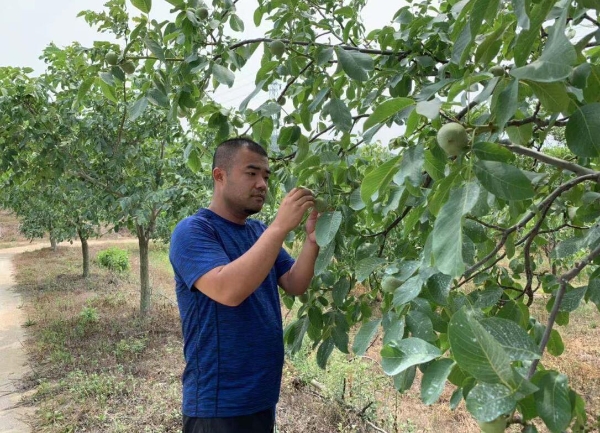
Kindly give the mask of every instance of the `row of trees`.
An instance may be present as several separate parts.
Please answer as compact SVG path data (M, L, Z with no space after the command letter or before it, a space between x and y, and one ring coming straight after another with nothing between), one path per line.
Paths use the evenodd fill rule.
M224 138L245 133L269 147L276 196L298 184L308 185L329 202L330 208L319 220L316 237L321 248L316 277L294 323L285 330L289 350L297 350L308 336L323 367L334 348L361 356L377 335L383 334L382 367L401 392L411 387L418 367L423 373L422 398L425 405L436 402L448 381L456 387L450 404L454 407L462 401L486 431L503 431L507 422L521 424L524 432L536 432L533 421L541 419L551 432L591 428L582 398L569 387L566 375L543 368L543 354L560 355L565 348L556 325L565 325L584 301L600 305L599 239L600 193L600 29L598 0L469 0L413 1L400 7L386 26L367 32L360 17L367 0L323 1L259 0L251 21L237 14L235 0L171 0L172 18L162 22L151 19L152 0L109 0L103 12L82 11L82 16L100 31L110 33L115 43L97 41L93 47L48 47L43 54L48 66L44 75L35 78L25 69L5 68L0 72L0 105L4 204L18 211L26 196L47 204L40 209L59 209L74 224L94 225L101 221L128 226L139 238L142 266L141 311L148 312L147 247L158 226L166 229L209 194L208 167L211 146ZM221 106L211 95L218 86L232 86L252 56L261 56L254 89L236 109ZM435 140L438 130L446 123L459 123L469 136L467 146L455 157L449 157ZM270 22L265 37L243 40L237 37L245 27ZM280 94L259 105L252 99L275 83L283 83ZM387 143L377 143L378 131L398 127L398 137ZM543 324L531 308L541 303L551 313ZM351 343L349 330L358 325L360 329ZM283 297L288 307L296 300Z

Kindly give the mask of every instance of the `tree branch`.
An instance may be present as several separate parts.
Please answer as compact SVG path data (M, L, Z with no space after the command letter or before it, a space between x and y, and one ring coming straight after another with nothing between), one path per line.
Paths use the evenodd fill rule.
M574 278L589 264L597 257L600 255L600 246L598 246L587 255L582 261L559 277L560 285L556 295L554 304L550 315L548 319L547 325L539 347L540 351L540 355L542 355L548 343L554 323L559 312L562 301L566 292L568 282ZM537 359L532 362L527 378L531 379L535 373L540 360Z
M537 160L561 169L570 171L580 176L583 175L592 174L599 175L599 172L592 169L551 156L519 145L517 145L505 140L501 140L499 143L512 152L518 154L531 157Z

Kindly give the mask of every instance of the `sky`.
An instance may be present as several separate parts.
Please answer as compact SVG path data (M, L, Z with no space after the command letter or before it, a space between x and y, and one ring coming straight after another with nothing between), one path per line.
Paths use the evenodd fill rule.
M91 46L95 40L111 40L109 34L101 34L89 26L82 17L76 17L81 10L101 11L106 0L0 0L0 26L3 42L0 46L0 66L32 67L37 75L45 70L45 64L39 59L45 47L52 43L62 48L77 40L82 46ZM249 70L245 70L243 76L238 76L232 89L221 85L215 97L223 105L237 107L254 89L254 79L260 57L256 52L248 65ZM381 10L390 10L390 0L369 0L363 11L362 18L367 30L381 27L389 23L392 14L382 14ZM269 23L263 20L262 28L256 29L252 21L252 17L257 5L256 0L239 0L236 5L237 13L245 21L246 29L243 34L236 34L240 38L261 37ZM168 13L171 5L164 0L153 0L150 17L158 20L173 19L176 15ZM252 103L253 108L262 101L259 94ZM402 0L395 0L396 6L392 10L399 8ZM391 136L398 133L384 133L381 137ZM130 2L128 6L133 9ZM268 96L264 95L263 100Z

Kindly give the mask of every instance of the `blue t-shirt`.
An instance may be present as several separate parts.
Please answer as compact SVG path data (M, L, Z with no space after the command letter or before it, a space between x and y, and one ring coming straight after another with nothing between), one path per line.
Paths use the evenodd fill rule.
M170 260L175 273L176 292L182 324L186 365L183 375L183 412L186 416L204 418L248 415L274 407L278 401L284 356L282 321L277 280L290 269L295 260L282 248L272 269L259 288L237 307L229 307L212 300L194 287L195 281L210 270L235 260L251 248L267 227L262 222L250 219L243 225L231 222L206 209L200 209L196 214L181 221L172 234L170 250Z

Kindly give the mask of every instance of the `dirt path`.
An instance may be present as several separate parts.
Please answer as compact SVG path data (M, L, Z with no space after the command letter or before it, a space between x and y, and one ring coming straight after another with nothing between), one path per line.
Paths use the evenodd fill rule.
M18 381L28 373L27 359L22 344L26 336L22 325L26 319L23 315L20 306L22 301L20 295L14 291L14 286L12 258L16 254L48 247L48 242L10 248L0 249L0 351L1 355L0 360L0 433L28 433L32 431L25 421L31 416L35 408L18 406L23 395L18 391ZM96 245L106 243L128 243L137 242L137 239L120 239L122 240L90 241L90 245ZM78 247L79 243L74 243L72 247Z

